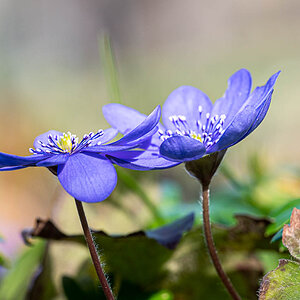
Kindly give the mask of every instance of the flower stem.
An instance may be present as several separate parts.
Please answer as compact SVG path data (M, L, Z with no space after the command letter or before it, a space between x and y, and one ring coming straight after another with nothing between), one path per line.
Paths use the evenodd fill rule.
M204 234L210 256L216 270L219 276L232 298L236 300L241 300L241 298L233 286L230 280L224 271L221 264L215 247L211 230L209 211L209 186L204 186L203 184L202 189L202 198L203 218Z
M108 283L101 265L93 239L87 221L83 207L82 202L76 199L75 200L76 206L83 230L84 234L90 253L94 266L102 287L104 293L107 300L114 300L114 297L111 289Z

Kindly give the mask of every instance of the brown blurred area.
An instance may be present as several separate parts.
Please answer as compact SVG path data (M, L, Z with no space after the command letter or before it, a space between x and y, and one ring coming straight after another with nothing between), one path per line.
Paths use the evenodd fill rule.
M276 85L271 108L261 127L246 140L228 152L227 162L238 167L250 151L262 150L273 164L287 162L300 165L299 149L300 45L300 1L259 0L247 1L228 0L202 1L183 1L97 0L33 1L1 0L0 5L0 128L1 139L0 151L26 156L36 136L50 129L69 131L80 136L86 132L94 131L108 126L102 115L101 108L104 104L116 101L109 98L99 52L99 42L105 33L110 36L117 61L122 103L148 114L157 104L162 104L170 92L181 85L192 85L204 91L214 101L224 93L228 77L239 68L245 67L252 72L254 86L264 84L273 73L283 70ZM53 217L72 230L79 229L72 201L59 186L55 178L45 169L34 168L0 174L0 233L4 235L5 242L0 244L0 248L10 255L16 252L21 242L19 232L22 228L32 226L35 217ZM108 231L126 231L138 229L140 225L128 222L120 215L110 216L104 202L96 205L98 215L93 217L101 220L101 226ZM164 171L164 175L179 178L174 172L184 173L179 166L176 170ZM128 225L117 227L115 220L121 220ZM61 210L56 201L61 201L68 209ZM158 195L158 189L154 185L152 193ZM57 192L60 200L54 201ZM190 184L184 178L183 184Z

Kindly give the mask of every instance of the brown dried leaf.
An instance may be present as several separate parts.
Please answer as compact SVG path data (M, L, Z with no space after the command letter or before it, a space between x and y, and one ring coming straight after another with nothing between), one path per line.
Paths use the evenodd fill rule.
M283 229L282 240L283 244L287 247L291 255L298 259L300 259L300 209L294 208L291 217L290 221L290 225L285 225Z

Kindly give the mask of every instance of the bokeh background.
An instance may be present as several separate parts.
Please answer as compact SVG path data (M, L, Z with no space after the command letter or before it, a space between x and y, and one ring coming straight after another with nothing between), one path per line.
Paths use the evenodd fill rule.
M133 107L148 115L157 104L163 104L169 93L181 85L192 85L202 90L214 101L222 96L226 88L228 77L240 68L248 68L252 73L254 86L263 85L274 72L282 71L277 83L268 115L260 127L244 141L228 151L225 163L242 177L246 171L247 156L258 152L264 163L270 168L277 168L279 182L276 187L297 197L300 192L300 181L291 174L287 175L281 166L300 167L299 141L300 57L300 4L298 0L206 1L179 0L151 1L129 0L66 0L62 1L30 0L23 2L12 0L0 0L0 117L1 151L25 156L35 137L48 130L70 131L80 136L88 132L108 127L100 109L103 105L114 101L105 72L105 58L101 47L104 35L109 36L116 61L121 100L123 104ZM0 231L4 238L0 250L12 258L24 247L19 233L23 228L32 226L36 217L52 217L69 232L76 232L80 230L73 201L60 187L51 173L44 169L34 168L0 174ZM124 233L140 229L146 224L149 213L136 197L129 194L122 200L135 217L131 219L105 202L87 206L87 212L92 226L112 232ZM134 176L151 180L151 184L143 182L145 190L158 205L162 189L161 182L168 182L180 186L178 194L181 201L194 203L199 197L198 185L185 174L182 166L169 170L158 172L140 173ZM216 185L222 184L222 175L216 178ZM261 198L266 199L265 191L260 191ZM68 265L64 268L71 271L73 266Z

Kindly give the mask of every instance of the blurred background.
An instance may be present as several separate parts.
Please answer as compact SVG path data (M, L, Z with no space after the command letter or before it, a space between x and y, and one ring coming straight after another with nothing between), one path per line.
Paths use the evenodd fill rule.
M241 68L249 69L253 77L253 86L263 85L274 72L282 71L277 83L268 115L260 127L244 141L229 150L223 163L231 168L239 178L247 177L248 156L258 153L264 168L276 169L276 180L267 186L269 190L278 192L276 197L267 195L265 187L257 192L261 201L275 207L288 197L298 197L300 192L300 182L294 171L286 173L286 166L297 169L300 164L299 140L300 56L300 3L296 0L239 1L235 0L196 1L188 0L143 1L137 0L97 0L33 1L0 0L0 117L1 151L21 155L29 154L28 150L36 136L48 130L70 131L81 137L84 133L108 127L101 110L103 105L117 100L111 91L105 65L105 53L102 48L104 35L109 36L115 58L121 102L147 114L157 105L162 104L172 91L182 85L192 85L204 91L213 102L224 94L230 74ZM0 232L4 239L0 245L0 250L10 257L14 257L23 245L20 235L22 228L32 226L36 217L51 217L71 233L80 231L73 201L60 187L56 179L46 169L34 168L0 174ZM102 203L86 206L91 225L111 233L124 233L144 228L149 220L149 211L136 195L127 193L122 202L136 218L130 219L119 209L109 204L109 199ZM162 197L171 190L182 203L195 203L199 196L199 185L189 178L181 165L171 170L132 174L141 184L157 205ZM227 183L222 174L215 178L216 190ZM151 184L145 184L145 180L151 180Z

